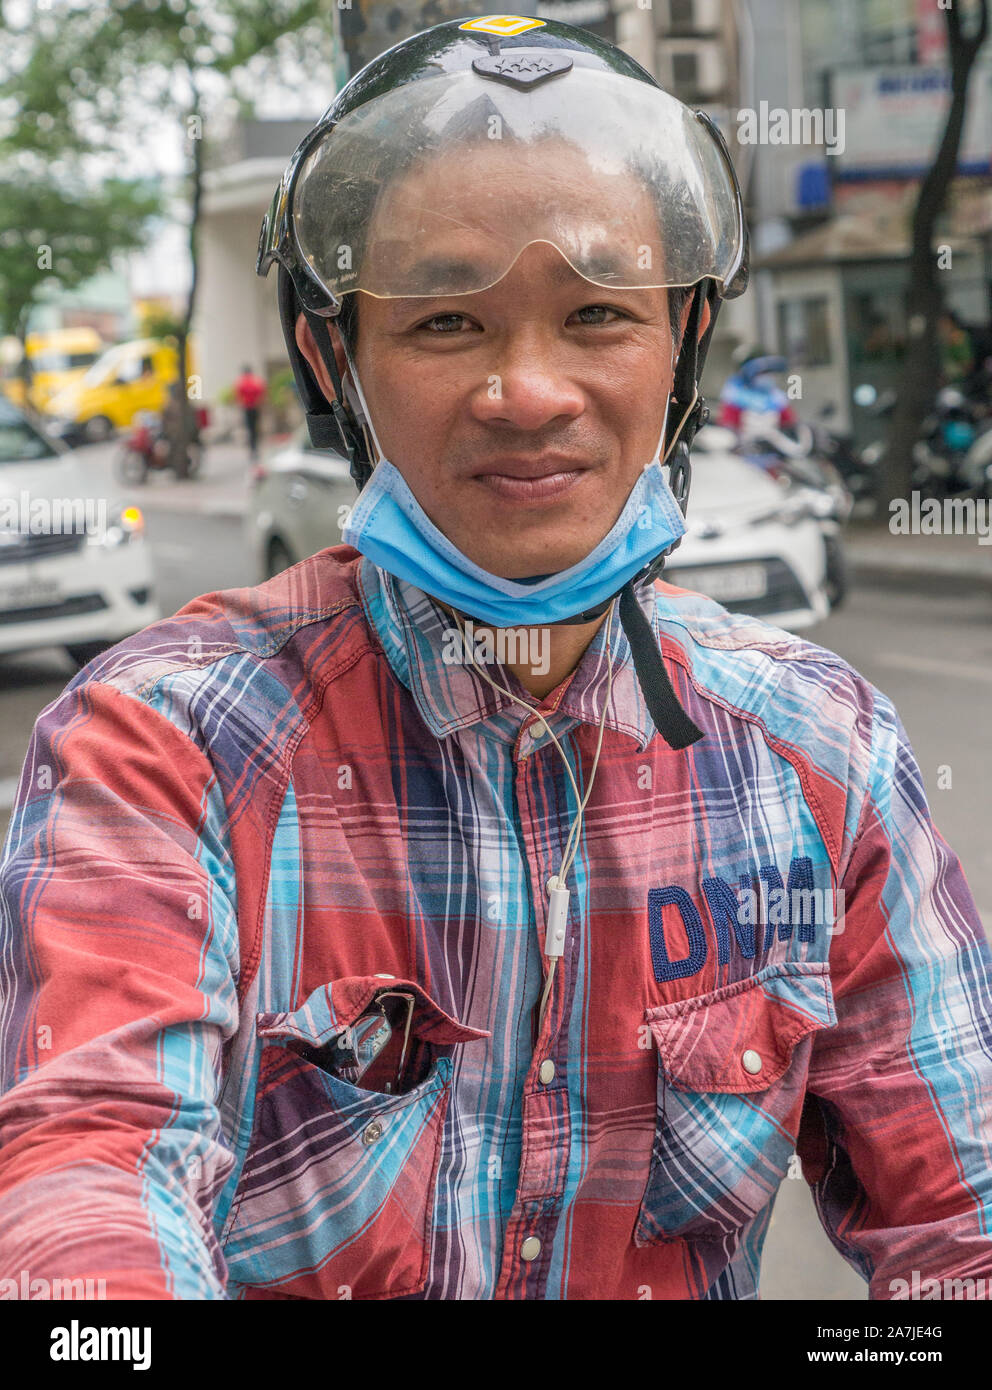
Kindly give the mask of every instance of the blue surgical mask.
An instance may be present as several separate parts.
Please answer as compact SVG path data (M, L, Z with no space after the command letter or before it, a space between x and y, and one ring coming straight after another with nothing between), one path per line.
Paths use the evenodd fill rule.
M342 534L343 540L385 570L474 619L500 627L547 625L581 614L614 596L626 582L686 532L684 519L658 459L665 440L668 405L653 459L640 474L616 523L593 551L571 568L533 580L509 580L487 572L464 555L429 519L398 469L384 457L351 352L345 347L351 377L343 382L347 398L361 425L368 430L380 460L362 491Z
M398 469L385 458L377 464L343 531L343 540L385 570L471 617L498 627L547 625L575 616L610 598L650 561L685 532L685 522L659 462L653 462L643 470L613 528L587 556L572 567L534 582L506 579L486 572L457 549L426 515Z

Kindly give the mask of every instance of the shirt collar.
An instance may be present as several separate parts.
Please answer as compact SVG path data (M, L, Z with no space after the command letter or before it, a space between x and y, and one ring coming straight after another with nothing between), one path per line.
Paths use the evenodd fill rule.
M487 731L510 743L515 739L528 712L486 683L472 665L458 660L459 642L453 620L432 597L362 557L358 569L358 591L367 617L397 678L409 689L426 724L439 740L484 721ZM599 726L608 684L606 645L607 620L597 632L574 672L540 703L504 668L496 664L485 667L493 679L543 714L554 712L568 720ZM616 610L613 617L612 649L614 669L612 694L604 727L631 737L643 751L656 732L634 671L629 645ZM657 636L659 629L655 586L650 582L637 588L637 597Z

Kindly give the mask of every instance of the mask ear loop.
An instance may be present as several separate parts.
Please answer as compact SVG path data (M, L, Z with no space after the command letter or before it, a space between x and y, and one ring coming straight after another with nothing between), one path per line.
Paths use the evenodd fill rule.
M342 336L342 342L352 384L361 408L356 410L351 402L353 411L365 438L369 459L373 461L373 467L386 456L381 446L371 419L371 415L364 394L353 355L349 346ZM346 382L343 388L347 394L350 385Z

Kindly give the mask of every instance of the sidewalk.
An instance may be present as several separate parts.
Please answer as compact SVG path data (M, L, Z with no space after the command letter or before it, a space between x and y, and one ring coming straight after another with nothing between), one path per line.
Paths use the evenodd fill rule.
M904 583L921 580L959 587L964 585L992 590L992 543L983 544L981 535L953 534L891 534L887 523L856 521L849 524L845 532L846 553L855 580L884 583Z

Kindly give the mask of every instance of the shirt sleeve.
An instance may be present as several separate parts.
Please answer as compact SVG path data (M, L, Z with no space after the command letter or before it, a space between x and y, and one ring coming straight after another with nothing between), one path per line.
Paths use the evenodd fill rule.
M0 865L0 1289L4 1280L104 1280L107 1298L179 1299L225 1298L226 1271L212 1220L215 1199L235 1160L223 1138L217 1105L223 1043L236 1032L238 948L235 882L223 800L209 760L192 738L146 702L99 682L81 680L45 709L34 728Z
M874 688L867 792L841 871L843 916L835 923L829 956L838 1023L815 1040L798 1150L823 1226L839 1250L867 1279L872 1300L932 1296L937 1280L942 1298L992 1296L992 955L960 863L933 824L917 762L891 702Z

